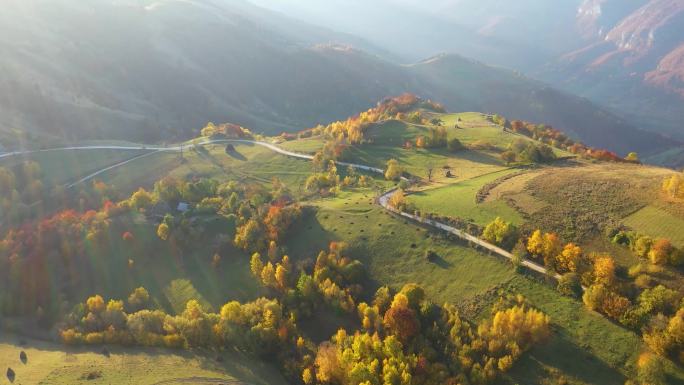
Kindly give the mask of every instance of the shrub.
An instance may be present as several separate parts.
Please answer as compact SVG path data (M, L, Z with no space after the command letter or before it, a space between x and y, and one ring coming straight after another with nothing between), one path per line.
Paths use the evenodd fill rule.
M461 142L460 140L456 138L451 138L453 139L449 139L447 143L447 150L453 153L461 151L465 149L465 147Z
M557 289L562 295L578 298L582 297L582 287L577 273L569 272L561 276L558 282Z

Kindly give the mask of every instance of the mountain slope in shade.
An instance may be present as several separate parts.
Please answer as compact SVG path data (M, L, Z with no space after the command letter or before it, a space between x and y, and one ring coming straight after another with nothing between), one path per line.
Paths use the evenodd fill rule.
M369 108L384 97L409 92L445 103L453 111L475 110L502 113L511 118L550 124L593 146L608 148L623 154L629 151L651 154L678 145L654 134L644 133L588 101L566 94L510 71L498 69L454 55L445 55L411 66L398 65L362 50L334 44L311 44L329 39L331 32L249 8L230 6L224 2L163 1L144 3L104 0L95 0L85 3L75 0L7 0L11 7L0 16L0 50L9 54L0 56L0 130L18 129L68 139L101 138L156 141L189 137L207 122L234 122L268 134L301 129L340 119ZM6 148L13 144L0 138Z
M582 98L551 88L547 84L527 78L513 71L488 66L454 55L445 55L419 63L411 68L435 84L430 96L458 110L474 110L500 113L512 119L523 119L535 122L543 122L551 124L572 136L598 147L607 148L622 154L635 150L648 154L657 154L663 150L677 145L677 143L660 136L644 131L636 129L628 122Z

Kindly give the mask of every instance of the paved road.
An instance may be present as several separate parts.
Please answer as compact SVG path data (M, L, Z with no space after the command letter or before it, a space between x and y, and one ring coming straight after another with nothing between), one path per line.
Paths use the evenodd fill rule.
M91 150L98 149L121 150L149 150L149 152L105 168L86 176L67 186L69 188L89 180L105 172L137 160L160 152L169 151L177 152L185 149L212 144L229 143L242 143L262 146L282 155L305 160L312 160L314 156L286 150L272 143L243 139L222 139L218 140L208 140L192 144L170 147L144 146L79 146L48 149L0 154L0 159L8 156L28 154L40 152L76 150ZM378 202L384 209L409 219L447 232L467 241L471 242L511 261L515 257L509 252L497 246L487 242L452 226L430 219L425 219L409 213L396 210L389 205L389 198L397 189L391 189L379 197ZM337 164L375 173L384 174L384 170L366 165L337 161ZM522 265L541 274L547 274L547 269L536 263L523 259ZM554 274L555 279L561 278L559 274Z
M379 204L385 209L394 213L429 226L448 232L460 238L478 245L496 254L511 260L514 258L513 254L499 247L474 236L452 226L430 219L423 218L406 212L398 211L389 205L389 199L396 189L392 189L382 195L379 199ZM536 263L526 260L522 260L522 265L532 270L542 274L547 274L547 269ZM554 276L557 280L561 276L557 274Z

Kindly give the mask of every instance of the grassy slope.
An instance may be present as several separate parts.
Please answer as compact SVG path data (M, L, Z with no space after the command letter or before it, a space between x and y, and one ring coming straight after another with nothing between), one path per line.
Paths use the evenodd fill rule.
M312 257L332 240L343 240L351 246L350 254L367 264L374 285L389 285L397 289L407 282L419 282L437 302L459 302L468 299L510 279L513 275L509 266L489 257L480 254L464 245L447 242L441 235L433 233L424 228L396 218L370 202L372 196L370 192L364 192L345 193L339 198L315 202L316 214L308 217L300 232L292 236L288 243L292 255ZM428 263L424 257L425 250L434 250L442 257L435 263ZM486 279L482 279L482 271L487 271Z
M207 224L204 239L189 251L182 253L157 237L155 224L147 222L141 215L125 215L115 219L110 228L111 245L106 248L90 247L91 263L80 267L85 270L82 276L91 278L80 283L78 292L72 294L72 302L82 301L90 295L97 293L109 298L126 298L134 288L141 286L146 287L157 303L168 311L173 312L182 311L188 299L196 298L216 309L229 300L235 299L243 301L251 300L262 294L262 288L250 277L248 259L246 254L229 246L221 246L213 242L215 234L224 233L227 226L220 220L212 223L212 218L201 219ZM121 240L121 234L125 231L131 231L135 236L135 240L130 244ZM215 252L222 256L221 264L216 268L211 267L211 261ZM133 259L133 266L129 268L128 259Z
M23 160L29 160L37 162L40 166L45 179L50 185L55 184L65 184L79 179L79 177L87 175L100 169L134 157L146 152L141 150L67 150L63 151L58 151L42 152L26 155L16 157L4 158L0 160L0 166L9 167Z
M99 349L81 348L66 348L62 345L39 341L23 339L27 345L21 346L16 343L22 338L5 334L0 337L0 366L3 370L3 384L5 368L12 368L16 373L15 385L67 385L82 384L103 385L107 384L128 385L179 384L183 383L204 384L214 383L268 385L287 384L275 368L265 363L251 359L237 352L222 352L224 362L220 363L214 360L215 355L147 348L130 348L110 347L110 357L99 354ZM100 371L103 377L93 380L85 380L80 377L96 371ZM25 351L28 359L26 364L21 363L19 356L20 351Z
M684 247L684 217L672 214L660 208L652 206L647 206L624 219L624 223L639 232L655 237L665 237L670 239L675 246L680 247Z
M236 144L234 152L229 155L225 153L225 147L220 145L212 145L206 146L206 151L185 151L184 156L184 161L180 162L178 153L158 154L142 160L146 164L135 162L105 173L100 176L103 180L107 180L119 188L131 190L140 186L151 187L155 181L165 175L169 175L179 178L204 177L217 179L221 181L231 180L242 181L250 183L270 184L273 178L277 177L296 193L311 171L311 166L305 161L285 157L258 145Z
M434 189L419 192L410 196L409 201L422 211L435 213L448 216L457 217L472 221L479 225L486 225L498 216L515 224L520 224L523 220L519 213L502 201L498 200L478 204L475 199L478 191L485 185L505 175L517 171L512 168L479 176L456 184Z

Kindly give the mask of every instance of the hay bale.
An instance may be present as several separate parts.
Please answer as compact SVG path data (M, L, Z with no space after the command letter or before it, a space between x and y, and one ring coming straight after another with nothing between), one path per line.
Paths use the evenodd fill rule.
M20 360L23 364L26 364L27 362L27 354L23 351L21 351L19 356Z
M16 378L16 374L12 368L8 368L6 374L7 377L10 382L14 382L15 378Z

